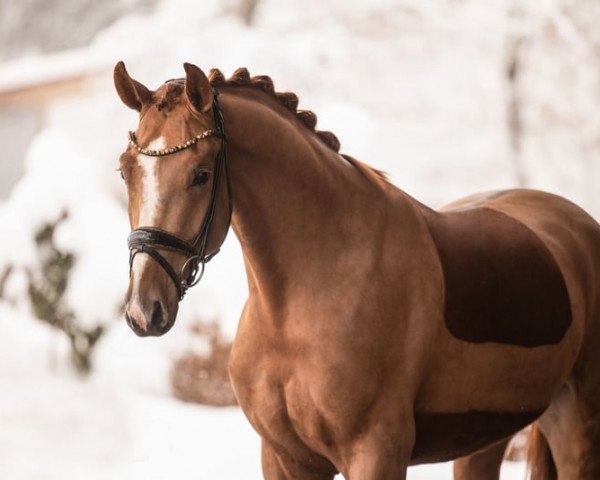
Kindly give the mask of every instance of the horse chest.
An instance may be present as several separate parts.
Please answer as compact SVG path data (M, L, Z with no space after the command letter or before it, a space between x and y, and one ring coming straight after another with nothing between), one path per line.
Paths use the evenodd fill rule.
M337 448L345 438L354 434L354 430L360 428L360 411L365 409L376 393L376 384L362 381L361 388L355 388L359 367L353 368L334 367L325 355L317 354L313 355L285 354L277 348L267 348L259 339L243 344L252 344L253 348L244 353L234 348L232 353L231 376L240 405L248 418L261 437L277 449L308 464L319 462L331 467L322 455L332 458L338 457Z
M529 347L556 344L562 340L571 323L571 313L568 293L562 274L548 249L532 231L520 222L500 212L485 208L476 208L470 210L446 212L429 221L430 230L438 251L444 274L445 286L444 316L446 325L451 334L461 340L476 343L491 342Z
M240 405L251 423L264 442L268 443L271 448L283 455L317 470L336 471L329 459L331 455L323 456L323 452L327 452L333 441L330 430L306 391L292 378L282 372L281 365L268 367L262 364L260 375L251 376L231 374Z

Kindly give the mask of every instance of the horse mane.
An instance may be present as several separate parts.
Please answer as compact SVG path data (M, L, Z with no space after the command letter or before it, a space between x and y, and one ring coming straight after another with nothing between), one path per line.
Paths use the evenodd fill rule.
M237 68L228 80L221 71L213 68L209 73L208 78L211 84L216 87L227 86L238 87L236 86L253 87L259 89L274 98L301 121L307 128L311 130L330 148L335 152L339 152L340 147L340 143L336 135L329 131L316 130L317 118L316 114L309 110L297 110L299 101L298 97L295 93L289 92L276 92L273 81L269 76L261 75L251 77L247 68Z
M299 97L293 92L276 92L274 83L270 77L266 75L250 76L248 69L243 67L235 70L231 77L228 80L219 69L214 68L210 70L208 78L212 86L216 87L229 86L237 87L240 86L257 88L274 98L296 117L305 127L312 131L319 137L321 141L335 152L338 153L341 145L336 135L330 131L316 130L317 116L313 111L307 110L298 110ZM343 153L342 157L361 172L365 177L376 182L379 180L387 183L388 179L385 173L375 169Z

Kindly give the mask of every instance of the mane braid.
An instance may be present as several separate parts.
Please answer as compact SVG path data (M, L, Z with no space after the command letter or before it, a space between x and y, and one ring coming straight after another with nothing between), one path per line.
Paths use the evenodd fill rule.
M297 110L298 106L299 100L296 94L292 92L276 92L273 81L269 76L263 75L251 77L246 68L238 68L228 80L219 69L214 68L209 71L208 79L213 87L247 87L256 88L264 92L275 99L294 115L308 129L315 132L321 141L334 151L339 153L340 143L337 137L332 132L316 130L317 118L316 114L309 110Z

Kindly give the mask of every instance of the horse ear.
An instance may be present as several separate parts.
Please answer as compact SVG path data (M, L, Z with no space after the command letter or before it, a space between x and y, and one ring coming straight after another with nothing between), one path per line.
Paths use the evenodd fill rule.
M125 105L137 111L141 111L143 106L149 103L152 99L152 92L143 85L130 77L125 67L124 63L121 61L116 64L114 71L114 79L115 87L119 96Z
M195 111L199 113L206 113L211 109L212 103L212 89L209 80L201 69L194 65L189 63L184 63L183 65L186 73L185 86L185 93L189 102Z

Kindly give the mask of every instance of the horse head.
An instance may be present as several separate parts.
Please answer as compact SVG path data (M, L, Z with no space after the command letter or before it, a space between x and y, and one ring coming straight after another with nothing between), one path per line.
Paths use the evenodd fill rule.
M128 213L132 231L128 240L130 251L130 281L126 296L125 319L135 333L141 336L165 334L173 325L178 311L178 304L189 287L195 285L202 275L205 263L216 254L227 233L231 216L231 206L223 124L217 95L203 71L191 64L184 64L186 78L167 81L154 92L129 76L123 63L119 62L114 69L114 80L117 93L125 105L139 112L139 123L135 132L130 132L128 147L120 157L119 171L126 184L128 196Z

